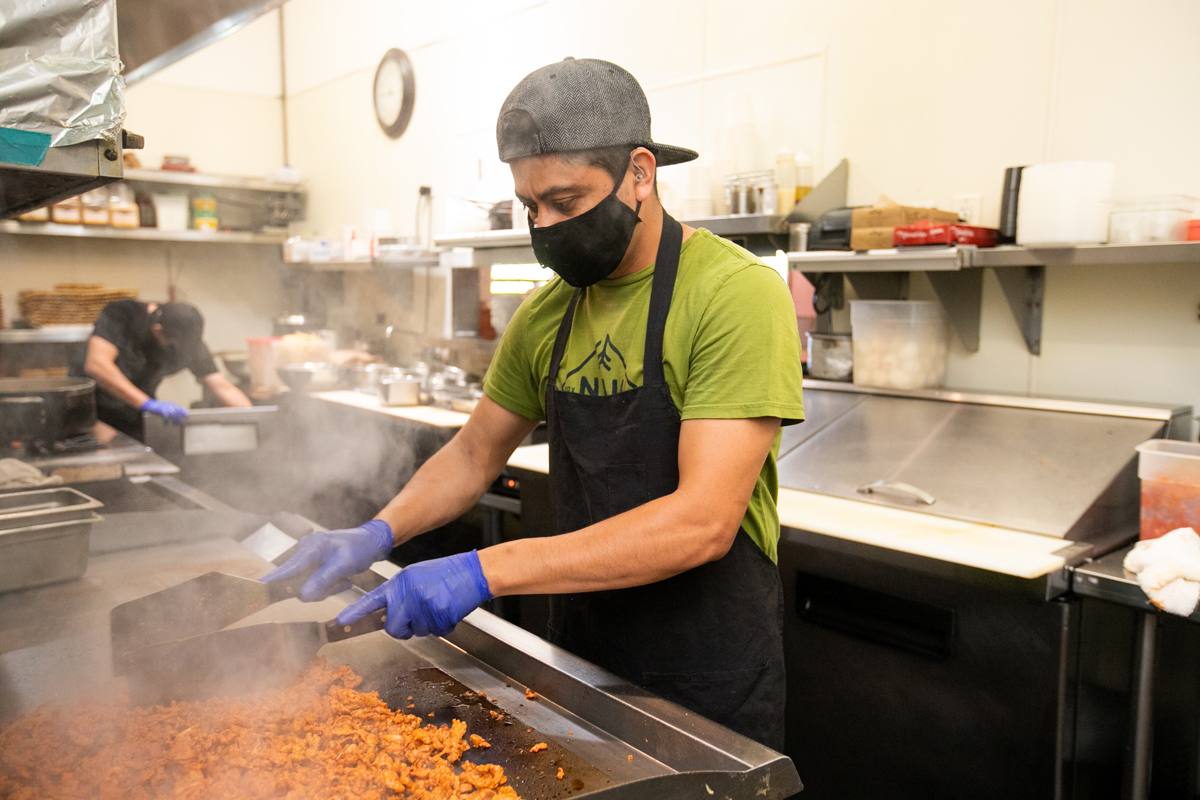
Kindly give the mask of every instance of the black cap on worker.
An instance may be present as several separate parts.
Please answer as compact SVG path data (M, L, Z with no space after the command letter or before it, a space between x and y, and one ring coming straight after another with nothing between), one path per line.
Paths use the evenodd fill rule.
M178 302L170 302L159 305L150 315L151 323L161 324L164 336L182 348L186 348L201 341L204 327L204 318L194 305Z
M687 148L656 143L651 139L651 117L646 95L635 78L620 66L603 60L568 58L534 71L521 80L504 101L497 122L497 138L500 160L506 163L534 155L595 149L621 145L645 147L655 154L658 166L665 166L697 159L698 153Z

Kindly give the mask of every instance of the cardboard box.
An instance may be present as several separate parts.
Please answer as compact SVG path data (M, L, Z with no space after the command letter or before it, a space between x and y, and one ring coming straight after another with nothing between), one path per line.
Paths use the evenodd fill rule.
M892 204L853 209L852 228L875 228L903 226L926 220L934 222L958 222L958 215L954 212L943 211L936 209L904 206Z
M893 245L897 247L910 246L942 246L962 244L983 247L992 247L996 245L998 230L974 226L923 221L913 225L895 227L893 237Z
M850 245L852 250L888 249L893 248L894 226L869 227L854 226L851 231Z

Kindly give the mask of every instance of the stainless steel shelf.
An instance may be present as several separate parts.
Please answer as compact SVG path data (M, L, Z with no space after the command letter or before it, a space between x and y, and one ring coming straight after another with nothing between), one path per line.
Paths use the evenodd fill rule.
M728 215L682 220L683 224L695 227L703 227L720 236L748 235L778 233L786 229L783 216L775 215L752 214L748 215ZM434 237L435 245L448 248L467 247L476 249L522 247L531 245L530 232L522 230L493 230L476 232L443 234Z
M88 341L93 329L93 325L55 325L47 327L34 329L10 329L0 330L0 345L13 344L77 343Z
M426 268L439 266L439 258L435 254L417 257L389 258L378 258L373 260L298 262L286 262L288 267L299 268L307 268L314 272L365 272L373 270L408 269L419 267Z
M125 169L123 178L128 181L173 185L204 187L218 189L232 189L269 192L304 192L303 184L284 183L249 177L216 175L199 173L176 172L163 170Z
M286 233L219 231L214 232L192 231L166 231L155 228L115 228L103 226L65 225L53 223L25 223L13 220L0 221L0 232L23 235L55 236L100 239L113 239L224 244L260 244L281 245L287 237Z
M518 230L493 230L476 232L443 234L432 237L435 246L445 248L467 247L477 249L520 247L531 247L531 238L528 231Z
M839 251L816 251L789 253L788 258L793 268L808 272L858 272L941 271L988 267L1024 267L1035 266L1173 263L1200 262L1200 242L1155 242L1151 243L1054 246L1002 246L994 248L978 248L971 246L877 250L861 252Z
M741 236L786 233L785 215L747 214L745 215L724 215L682 220L682 224L697 228L704 227L717 236Z
M879 250L862 252L848 251L813 251L788 253L789 264L795 269L805 272L862 272L907 271L955 271L971 266L970 255L965 248L950 247L946 248L920 248Z

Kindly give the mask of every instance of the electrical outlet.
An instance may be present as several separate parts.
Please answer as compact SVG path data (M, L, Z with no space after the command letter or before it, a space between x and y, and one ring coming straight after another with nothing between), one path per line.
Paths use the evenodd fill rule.
M954 210L966 224L979 226L982 215L982 199L980 194L954 195Z

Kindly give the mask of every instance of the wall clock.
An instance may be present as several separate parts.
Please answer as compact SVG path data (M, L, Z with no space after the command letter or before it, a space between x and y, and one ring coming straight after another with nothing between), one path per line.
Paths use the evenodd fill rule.
M411 62L406 54L401 50L393 48L386 53L380 63L375 74L373 92L375 113L380 126L391 139L399 138L405 131L411 118L415 97L415 82Z

